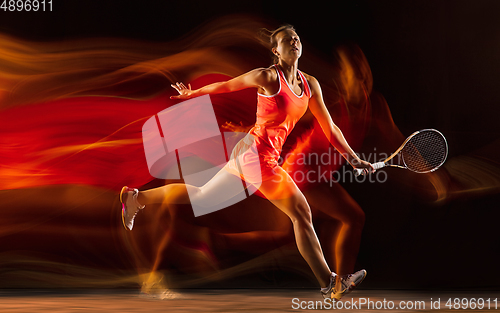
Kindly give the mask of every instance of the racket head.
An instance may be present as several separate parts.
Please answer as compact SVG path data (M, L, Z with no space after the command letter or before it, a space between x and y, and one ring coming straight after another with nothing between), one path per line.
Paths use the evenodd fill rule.
M419 173L427 173L435 171L442 165L443 165L448 155L448 145L446 139L442 133L434 129L423 129L412 134L407 140L404 146L400 151L401 159L407 169Z

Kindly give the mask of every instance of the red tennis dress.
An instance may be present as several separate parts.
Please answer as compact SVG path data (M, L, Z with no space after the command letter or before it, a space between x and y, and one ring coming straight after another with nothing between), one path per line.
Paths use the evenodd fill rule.
M278 66L274 65L276 71L279 78L279 88L278 92L270 96L258 94L256 121L255 126L249 131L248 135L238 142L232 152L230 159L225 169L234 174L239 175L247 182L255 184L271 179L276 175L274 169L278 166L278 160L287 137L293 129L297 122L305 113L308 107L308 103L311 96L311 91L307 81L302 73L298 71L300 79L302 83L302 92L299 96L293 92Z

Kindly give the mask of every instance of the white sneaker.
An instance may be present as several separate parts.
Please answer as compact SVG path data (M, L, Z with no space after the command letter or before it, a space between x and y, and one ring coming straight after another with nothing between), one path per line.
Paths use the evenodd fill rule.
M346 294L350 292L354 289L363 281L367 274L366 270L361 270L351 274L350 274L340 277L340 283L337 287L334 294L331 296L337 300L339 300Z
M333 299L333 296L335 292L336 274L332 272L330 277L330 281L328 287L324 289L322 287L321 292L322 296L326 299Z
M134 224L134 220L138 212L143 209L146 205L140 205L137 200L138 195L139 193L138 189L131 188L124 186L120 193L120 200L122 204L122 219L124 227L128 230L132 230Z

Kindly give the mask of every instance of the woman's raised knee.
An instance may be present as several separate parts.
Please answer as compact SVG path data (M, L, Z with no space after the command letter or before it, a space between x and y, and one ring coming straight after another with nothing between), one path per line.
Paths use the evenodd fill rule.
M311 224L312 222L312 216L310 208L307 204L299 203L293 207L291 211L290 218L293 223L306 223Z

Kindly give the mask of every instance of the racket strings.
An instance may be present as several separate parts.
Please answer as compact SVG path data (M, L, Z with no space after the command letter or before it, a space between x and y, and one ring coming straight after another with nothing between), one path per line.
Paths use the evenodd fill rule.
M430 130L426 130L418 133L407 142L401 153L403 160L408 169L420 173L433 171L443 164L447 155L447 145L446 140L442 134L436 131Z

